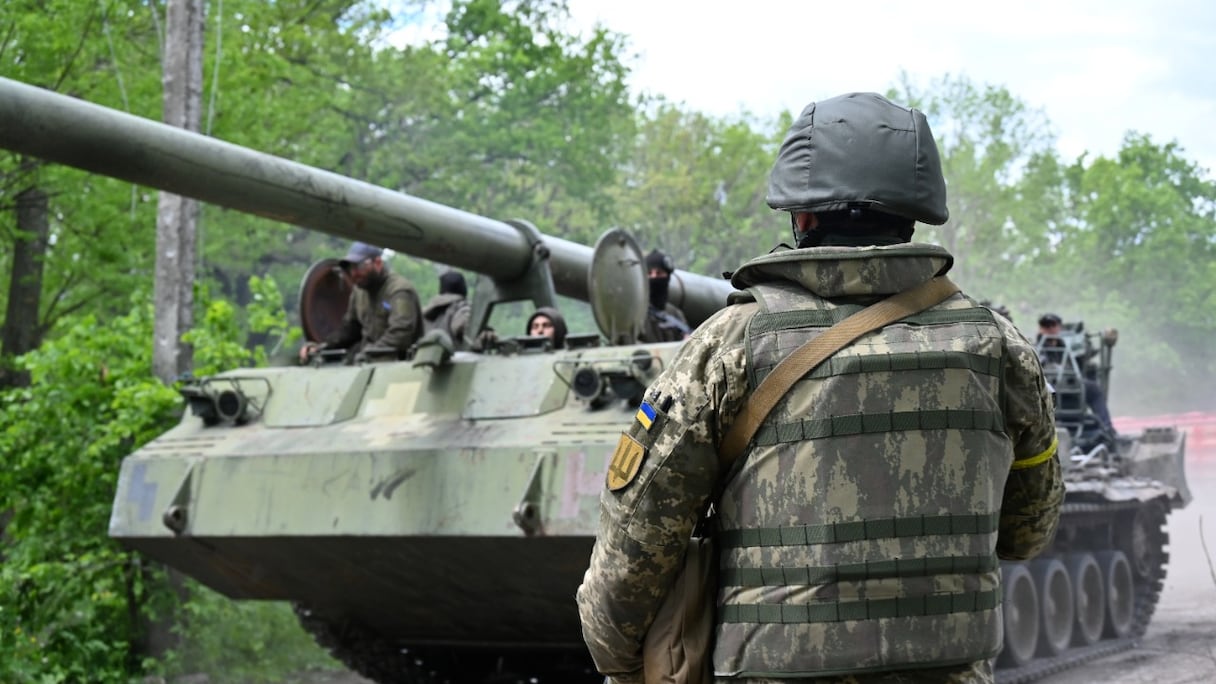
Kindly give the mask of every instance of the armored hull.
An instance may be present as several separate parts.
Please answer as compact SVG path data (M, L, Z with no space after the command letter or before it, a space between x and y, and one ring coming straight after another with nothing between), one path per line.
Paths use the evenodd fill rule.
M598 520L598 497L612 450L634 406L600 394L580 396L572 378L634 376L640 380L658 371L679 346L666 345L473 355L459 352L443 368L417 368L406 362L367 365L254 370L213 376L202 390L212 396L239 390L248 404L243 418L207 424L205 418L189 413L178 426L124 459L109 534L233 598L294 601L305 626L352 668L377 681L478 681L510 671L546 682L593 681L572 599L588 562Z

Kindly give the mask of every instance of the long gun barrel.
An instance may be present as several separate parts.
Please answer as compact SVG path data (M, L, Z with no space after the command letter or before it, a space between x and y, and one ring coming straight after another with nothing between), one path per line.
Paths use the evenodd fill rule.
M0 147L16 152L341 237L377 244L396 251L505 280L521 277L528 269L533 250L525 234L509 224L129 114L0 77ZM592 248L545 234L554 286L558 293L587 302ZM671 282L670 300L679 303L692 324L697 325L725 305L731 286L725 281L678 270Z

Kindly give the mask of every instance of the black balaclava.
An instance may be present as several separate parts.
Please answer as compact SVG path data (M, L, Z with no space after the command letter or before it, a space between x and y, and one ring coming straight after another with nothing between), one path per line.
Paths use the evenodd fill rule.
M851 208L844 210L815 213L819 224L814 229L800 233L792 213L791 218L797 248L824 246L851 246L889 245L909 242L914 232L914 221L891 214L864 208Z
M467 285L464 277L459 271L447 271L440 276L439 281L440 284L439 289L439 294L456 294L467 298Z
M668 255L656 249L646 256L646 265L648 274L654 268L662 271L666 274L661 277L655 277L649 278L649 290L650 306L663 311L667 305L670 276L675 271L673 259Z

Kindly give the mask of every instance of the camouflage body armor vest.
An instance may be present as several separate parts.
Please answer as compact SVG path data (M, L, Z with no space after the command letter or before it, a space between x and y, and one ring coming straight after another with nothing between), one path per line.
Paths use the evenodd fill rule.
M948 666L994 657L1001 644L1000 573L995 550L1000 503L1013 455L1002 417L1004 339L989 310L958 294L942 304L859 339L795 384L760 428L718 503L721 567L714 667L719 676L794 678ZM746 349L750 387L755 388L784 356L863 306L832 303L791 282L774 281L749 288L762 309L748 324Z

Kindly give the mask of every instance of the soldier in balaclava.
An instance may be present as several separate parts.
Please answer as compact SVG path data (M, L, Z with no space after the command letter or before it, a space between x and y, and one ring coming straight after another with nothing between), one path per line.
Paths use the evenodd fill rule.
M1063 497L1052 405L1034 347L1005 319L958 291L922 312L862 335L792 384L727 470L720 467L719 448L758 382L796 349L860 308L923 284L949 271L954 257L940 246L910 243L916 221L938 226L947 220L946 189L936 145L924 115L872 93L853 93L810 104L792 124L770 173L768 204L789 215L797 248L781 247L738 268L729 305L697 328L645 393L643 403L613 452L601 498L600 523L591 561L577 596L585 640L598 669L616 683L643 682L643 641L679 570L690 535L714 499L712 527L719 555L712 667L717 682L993 682L990 659L1001 649L1001 559L1029 559L1047 548L1054 534Z
M675 268L672 258L665 253L656 249L650 252L645 259L648 274L649 302L646 322L642 335L642 342L658 342L677 341L685 339L690 332L690 328L682 311L668 300L669 284Z
M471 311L471 307L467 299L467 286L465 278L459 271L449 270L439 276L439 292L429 300L423 309L422 316L426 333L436 329L442 330L448 334L456 349L465 349L465 334Z

